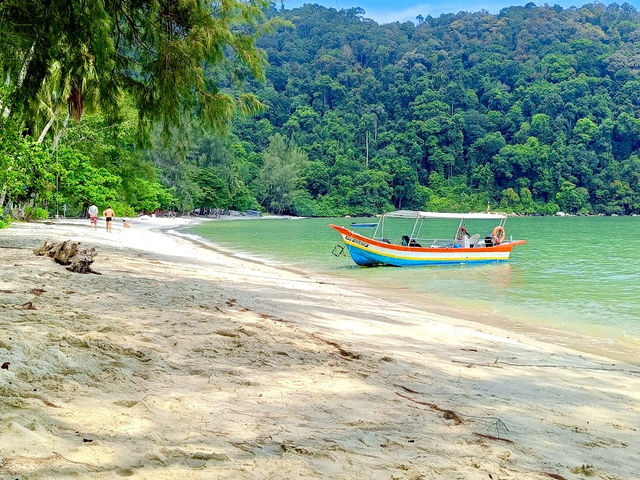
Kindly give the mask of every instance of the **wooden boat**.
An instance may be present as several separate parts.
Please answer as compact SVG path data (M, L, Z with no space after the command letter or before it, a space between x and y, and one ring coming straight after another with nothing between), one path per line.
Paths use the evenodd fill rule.
M347 250L356 264L366 266L382 265L403 266L503 262L508 260L511 252L515 246L526 244L525 240L506 239L505 224L507 215L498 213L471 213L463 214L401 210L381 215L377 223L351 224L352 229L332 224L328 225L340 233ZM421 235L424 221L430 219L455 219L459 221L456 233L450 238L426 238ZM385 238L385 223L390 219L411 219L413 226L409 235L402 235L397 244ZM470 235L466 226L468 220L485 220L495 222L487 230L487 234L483 236L479 234ZM354 228L375 228L373 235L367 236L354 232Z

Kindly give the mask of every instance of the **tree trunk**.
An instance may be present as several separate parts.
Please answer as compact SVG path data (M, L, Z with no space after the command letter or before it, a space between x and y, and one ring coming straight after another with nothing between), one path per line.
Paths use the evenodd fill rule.
M15 90L19 89L22 85L26 76L28 66L33 56L34 51L35 47L35 41L25 56L21 70L17 80L16 86ZM11 111L10 107L3 107L0 103L0 109L2 109L2 115L5 119L10 115Z
M42 131L37 141L38 144L42 143L46 135L56 119L60 111L60 107L58 107L58 108L52 115L50 119L45 126Z
M365 137L366 153L366 161L365 165L367 169L369 165L369 152L368 129L365 133Z
M59 142L62 136L65 131L69 121L70 115L68 112L62 127L58 133L56 134L52 147L54 151L57 150Z

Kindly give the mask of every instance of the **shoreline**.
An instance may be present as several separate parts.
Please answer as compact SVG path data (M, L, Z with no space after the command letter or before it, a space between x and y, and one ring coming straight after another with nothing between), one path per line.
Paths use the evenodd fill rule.
M448 319L453 323L462 322L469 328L489 328L496 329L496 334L507 337L520 336L524 338L561 347L573 351L600 357L604 360L627 363L640 367L640 344L634 339L628 339L619 334L614 338L606 334L598 335L594 332L599 329L592 326L588 333L583 333L556 325L542 322L538 319L529 319L503 315L497 315L492 311L469 305L464 306L424 294L418 295L414 291L401 288L389 293L389 289L378 282L370 280L356 280L351 276L309 268L304 269L290 266L285 262L253 256L250 252L235 251L219 245L200 236L187 231L195 225L185 225L178 228L177 235L213 251L239 259L259 264L287 270L304 275L314 275L338 279L342 282L349 282L349 287L367 295L383 298L392 303L402 303L414 308L437 314ZM202 221L234 220L234 217L223 219L208 219ZM601 332L610 333L606 327L600 327ZM250 220L257 220L261 218L254 217Z
M410 291L400 291L395 293L398 303L405 303L415 308L422 308L431 313L437 314L454 322L461 322L470 328L482 329L487 328L496 329L500 335L508 337L518 336L528 340L548 344L571 351L597 357L614 363L619 362L626 363L640 367L640 344L634 339L627 339L619 334L615 339L605 335L594 334L594 327L587 333L581 333L552 324L545 324L536 320L529 320L517 317L498 315L488 310L480 310L474 306L465 305L461 306L437 298L425 297L416 300L414 292ZM385 291L380 285L362 286L358 290L372 294ZM384 294L387 300L393 298L388 294ZM601 331L607 330L603 326Z
M285 269L205 248L164 231L184 222L132 221L130 230L92 232L85 225L19 224L1 232L0 311L0 362L11 362L0 374L0 411L6 423L0 429L0 476L107 478L302 478L461 478L576 479L585 477L631 480L637 472L637 456L640 452L640 369L532 339L524 335L420 310L409 304L377 297L344 279ZM99 250L93 267L103 275L74 275L47 258L33 256L31 249L46 240L76 239Z

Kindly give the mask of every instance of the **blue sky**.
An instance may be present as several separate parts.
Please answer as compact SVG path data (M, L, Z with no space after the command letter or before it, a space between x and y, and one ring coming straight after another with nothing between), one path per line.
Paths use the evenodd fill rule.
M284 0L285 8L291 9L307 3L314 3L338 9L357 7L363 8L366 12L365 16L373 19L381 23L389 23L397 20L401 21L412 20L420 13L424 16L431 15L435 17L443 13L453 13L461 11L469 11L473 12L485 9L495 14L505 7L515 5L525 5L529 0L520 1L516 0L454 0L447 2L428 0L317 0L313 1L305 0ZM583 1L557 0L537 1L533 0L536 5L542 5L546 3L553 5L557 4L564 7L575 6L580 6L587 3L595 3L595 1ZM639 0L627 2L637 7ZM280 0L275 0L276 5L280 7ZM617 3L622 4L626 0L621 0ZM611 3L609 0L601 3Z

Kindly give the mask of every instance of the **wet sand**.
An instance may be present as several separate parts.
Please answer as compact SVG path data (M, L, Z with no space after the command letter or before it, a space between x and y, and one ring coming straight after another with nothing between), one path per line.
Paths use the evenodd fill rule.
M532 339L528 336L420 309L350 285L348 281L258 264L153 229L183 226L184 220L132 221L132 229L93 232L83 224L21 224L0 233L0 363L11 363L0 371L0 478L175 479L243 478L518 479L580 478L631 479L640 477L640 368ZM93 268L103 275L75 275L47 258L33 256L31 250L46 240L78 240L100 251Z

